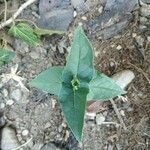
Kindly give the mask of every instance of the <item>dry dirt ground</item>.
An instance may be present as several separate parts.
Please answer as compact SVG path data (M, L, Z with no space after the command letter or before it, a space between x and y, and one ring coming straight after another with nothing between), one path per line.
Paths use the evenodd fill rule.
M99 111L96 113L96 117L93 119L86 117L85 120L83 139L82 143L78 143L75 139L67 126L62 113L57 102L57 98L51 95L30 87L28 85L29 81L42 71L51 66L60 65L64 65L67 52L67 48L71 46L72 35L76 25L80 22L84 22L91 18L95 18L97 14L96 9L83 15L81 14L73 20L66 35L62 36L58 35L51 36L44 36L41 38L43 45L35 48L28 45L17 39L10 38L6 31L2 30L0 32L3 38L0 37L1 40L5 38L7 40L8 44L16 53L15 59L10 63L0 70L0 118L1 144L4 140L8 144L7 138L8 134L4 137L3 133L4 129L13 130L12 134L12 138L18 140L17 144L20 145L30 141L21 148L24 150L83 150L146 150L150 149L150 24L149 15L143 18L148 19L144 21L141 14L141 6L139 6L132 12L133 18L126 28L122 29L121 33L118 34L109 39L104 39L90 34L89 30L86 30L88 36L93 46L95 54L95 60L94 62L96 69L104 73L109 76L111 76L118 72L128 69L134 72L135 76L134 80L129 84L126 90L125 101L121 98L115 101L117 107L124 121L127 131L122 127L113 107L109 101L101 103ZM38 10L38 3L35 3L21 14L20 18L32 19L34 22L37 18ZM23 88L15 81L6 79L3 81L2 75L4 77L15 69L17 68L18 75L23 78L23 83L27 89ZM101 114L105 119L106 124L98 125L96 119ZM22 2L16 1L16 7ZM45 144L48 147L44 147Z

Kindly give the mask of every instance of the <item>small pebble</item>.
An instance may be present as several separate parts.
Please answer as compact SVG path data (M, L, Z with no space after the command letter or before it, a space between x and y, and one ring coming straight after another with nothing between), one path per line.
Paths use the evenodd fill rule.
M3 89L3 93L4 97L7 97L8 95L8 91L5 89Z
M22 97L22 93L20 89L15 89L17 90L12 91L11 96L12 99L19 102L20 101Z
M99 126L100 125L105 121L105 117L101 114L97 114L99 115L96 115L96 122Z
M99 6L101 7L98 9L98 11L100 14L103 12L103 6Z
M124 110L121 110L120 113L122 116L125 116L125 114Z
M4 109L5 107L5 103L0 103L0 109Z
M22 135L25 136L27 136L29 133L29 131L25 129L25 130L22 131Z
M132 33L132 37L134 38L138 35L136 33Z
M148 42L150 42L150 36L147 37Z
M121 44L120 46L119 44L116 49L119 50L123 49L122 48Z
M77 15L77 11L74 11L74 19Z
M82 18L81 19L85 21L87 20L87 17L86 16L82 16Z
M150 15L150 6L146 5L148 6L145 6L141 7L141 15L145 17L149 17Z
M87 111L86 116L86 118L89 120L94 120L96 116L96 113L88 113Z
M8 100L6 103L6 105L11 106L15 103L14 102L13 100Z
M140 36L136 36L135 38L137 42L140 46L143 46L144 42L144 39Z

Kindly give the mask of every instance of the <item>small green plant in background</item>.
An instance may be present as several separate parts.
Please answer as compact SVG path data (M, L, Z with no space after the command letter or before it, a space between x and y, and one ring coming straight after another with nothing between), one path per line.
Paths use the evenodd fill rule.
M80 26L75 30L73 42L71 49L67 58L67 62L65 67L56 66L48 69L40 74L34 79L30 83L31 86L36 87L42 90L55 95L58 96L58 99L65 118L69 126L75 137L79 141L81 141L83 127L84 121L84 117L86 106L86 102L89 100L108 100L124 93L124 91L111 79L103 74L99 72L94 69L93 58L93 51L92 47L83 30L81 26Z
M4 49L0 48L0 67L2 67L4 65L8 63L14 58L15 54L14 52Z
M37 26L33 27L30 25L26 23L20 22L22 23L14 23L9 30L8 34L9 33L12 36L21 40L32 46L37 46L41 44L40 36L41 37L43 35L47 35L60 34L60 35L65 33L61 31L56 31L44 29L38 28Z
M40 44L40 40L39 36L35 34L33 28L29 25L25 23L18 23L20 24L15 25L17 24L12 25L10 29L9 30L9 34L15 37L16 38L20 39L30 45L37 46Z

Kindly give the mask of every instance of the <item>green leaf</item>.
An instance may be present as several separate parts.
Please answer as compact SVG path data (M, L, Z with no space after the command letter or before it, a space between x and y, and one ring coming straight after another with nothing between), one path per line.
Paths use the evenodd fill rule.
M92 76L93 76L93 50L91 45L89 41L83 31L81 26L79 26L76 30L74 36L73 44L72 45L70 52L67 58L67 63L65 69L69 71L75 76L81 75L80 76L81 79L82 77L82 80L86 80L88 82L90 81Z
M15 53L11 51L4 49L0 49L0 66L1 66L11 61L15 55Z
M42 35L47 35L60 34L58 35L63 34L66 32L60 31L50 30L39 28L35 28L34 31L36 34L41 36Z
M32 27L27 24L23 23L18 23L20 24L14 25L10 28L9 33L10 34L15 37L19 39L20 39L28 44L33 46L37 46L40 45L40 41L39 37L35 34L33 29L32 28Z
M90 82L93 76L93 53L92 48L81 26L79 26L76 30L74 36L74 38L71 50L67 59L67 63L65 68L64 69L62 77L62 86L60 91L59 98L64 115L69 126L77 140L80 141L82 136L82 132L84 120L84 117L86 102L87 95L89 91L88 83Z
M80 87L75 91L73 90L71 84L67 86L66 87L66 83L64 83L63 82L62 87L59 97L61 105L62 110L68 124L75 137L78 141L81 141L83 125L84 123L84 118L86 103L86 98L89 91L86 83L84 86L84 83L80 83Z
M61 79L63 68L59 66L57 67L52 67L46 70L41 73L34 79L29 83L30 85L44 91L55 95L58 96L61 86L62 79Z
M110 78L103 74L96 71L95 74L95 75L91 81L89 85L90 91L87 97L88 100L108 100L115 97L125 93L125 91L119 86Z

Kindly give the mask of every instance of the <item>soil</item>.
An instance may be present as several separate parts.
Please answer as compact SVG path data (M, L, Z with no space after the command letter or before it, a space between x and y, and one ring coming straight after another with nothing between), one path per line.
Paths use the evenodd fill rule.
M147 21L142 21L141 9L142 5L138 6L132 13L134 18L130 22L127 27L122 29L120 33L108 39L103 39L97 35L95 36L86 30L88 36L93 46L95 54L95 61L94 59L95 68L109 76L111 76L120 71L128 69L133 71L135 75L135 79L128 86L126 90L127 94L125 95L126 101L121 98L116 99L115 103L122 117L127 128L127 130L123 129L113 107L109 101L102 103L101 108L95 115L103 114L106 124L98 125L95 118L91 119L85 117L85 121L83 137L83 141L79 144L73 136L64 119L57 100L53 95L47 94L34 88L29 87L28 82L48 67L61 65L64 66L66 61L67 51L71 44L73 32L78 23L81 22L88 28L86 22L91 19L97 17L97 11L99 7L99 3L95 0L95 10L86 12L85 14L80 14L72 21L66 34L64 35L43 36L41 39L43 44L38 47L32 47L21 41L12 37L10 38L8 34L2 30L1 32L4 34L9 46L16 52L16 57L7 65L0 70L1 79L0 86L0 127L1 133L4 127L8 126L14 129L16 134L16 137L20 144L23 144L32 138L32 142L21 148L24 150L37 150L44 145L48 143L52 144L53 149L70 150L146 150L150 149L150 68L150 23L149 16L147 17ZM38 2L28 7L19 17L20 18L30 20L36 22L38 18ZM17 67L18 76L23 77L23 83L26 88L22 88L20 84L13 80L7 80L3 81L2 75L5 77L15 67ZM28 135L24 136L22 134L25 129L29 131ZM5 123L1 123L2 117L5 117ZM12 100L13 104L9 105L10 100ZM1 134L1 140L3 139ZM0 4L2 5L3 1Z

